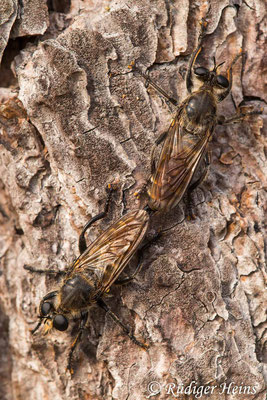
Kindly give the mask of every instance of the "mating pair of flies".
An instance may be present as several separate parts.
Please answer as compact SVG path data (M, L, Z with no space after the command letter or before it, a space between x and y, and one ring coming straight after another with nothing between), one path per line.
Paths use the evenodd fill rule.
M241 54L237 55L229 67L226 77L218 73L218 67L224 63L217 65L214 58L214 68L210 70L203 66L195 67L195 63L198 55L201 50L201 42L204 36L206 23L202 21L200 34L197 47L190 58L186 78L186 85L189 96L180 104L168 95L149 78L140 71L135 70L144 77L148 83L161 93L170 102L177 107L176 115L169 128L156 142L156 146L163 142L160 157L156 161L152 150L152 162L151 181L147 190L148 203L144 209L130 211L107 229L90 245L86 246L85 233L93 223L105 217L107 213L113 186L108 189L108 197L104 211L91 219L84 227L79 238L79 247L80 255L66 271L61 272L50 270L44 271L24 266L32 272L41 272L61 274L65 277L58 289L49 293L41 300L39 308L39 321L32 334L43 324L45 333L54 328L60 331L67 330L70 317L78 316L80 320L79 330L69 352L67 368L72 374L72 363L73 353L80 340L88 318L88 311L91 306L96 304L106 311L136 345L146 349L147 345L137 340L133 334L118 318L104 301L103 297L114 283L125 283L131 280L139 269L139 265L133 276L120 280L120 275L135 253L140 250L140 245L143 241L147 230L150 217L154 212L165 212L175 207L187 191L188 196L203 180L206 174L209 161L208 145L216 125L236 122L248 115L261 113L256 111L245 114L238 114L226 119L217 115L217 104L226 98L232 88L232 69ZM196 79L200 85L199 89L194 91L193 81ZM196 180L196 171L199 172Z

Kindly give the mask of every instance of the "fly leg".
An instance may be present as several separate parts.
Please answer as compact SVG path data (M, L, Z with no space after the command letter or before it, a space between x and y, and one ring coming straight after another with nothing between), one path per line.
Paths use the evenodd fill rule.
M79 238L79 250L81 255L84 251L85 251L87 247L85 237L85 233L89 228L92 224L99 220L104 218L107 215L109 208L111 197L112 194L114 190L114 187L111 185L109 185L107 189L108 194L107 195L107 199L105 204L104 211L100 213L87 222L85 226L84 226Z
M205 167L203 172L199 179L190 185L187 191L187 198L188 206L187 206L189 214L190 219L195 219L196 217L193 212L192 193L205 179L209 170L210 162L210 151L207 152L205 159Z
M155 149L156 151L157 146L163 141L164 141L168 133L168 130L167 132L163 132L156 140L152 148L150 158L150 167L151 171L150 176L147 180L146 182L137 193L137 194L140 198L140 195L145 194L147 193L147 189L149 185L149 182L154 174L156 170Z
M223 116L219 116L217 121L218 125L222 125L234 123L237 123L243 120L245 117L253 115L258 115L262 114L262 110L256 110L245 113L238 113L232 116L233 117L226 118Z
M163 132L156 140L152 148L151 153L151 175L153 175L154 174L156 169L155 164L155 155L154 157L155 151L158 145L162 143L165 139L168 133L168 130L167 132Z
M201 28L200 33L198 39L198 43L196 48L193 53L192 53L190 58L186 76L186 84L187 90L190 94L192 91L193 86L192 77L192 73L194 65L199 54L201 50L201 44L203 39L206 34L206 30L207 24L206 19L210 11L211 7L210 7L207 12L206 16L202 19L201 24Z
M136 197L139 198L143 195L146 195L148 186L149 186L149 182L154 173L155 173L156 169L155 151L158 145L163 141L164 141L168 133L168 130L167 132L163 132L156 140L152 148L150 158L150 167L151 171L150 176L147 180L142 186L135 194Z
M44 296L42 300L40 305L42 305L42 303L53 298L57 296L58 292L59 291L53 291L51 292L50 292Z
M139 68L134 65L132 68L134 72L135 71L140 75L146 80L146 86L149 85L150 85L155 89L168 101L175 106L179 105L178 104L178 101L172 97L167 94L167 92L157 85L148 75L148 74L143 73Z
M145 250L160 237L161 233L159 232L158 232L148 241L141 246L138 250L137 254L138 256L138 264L136 269L132 275L125 277L127 278L117 279L114 283L114 284L119 285L123 285L128 283L134 279L141 269L143 265L143 255Z
M32 267L33 266L24 265L23 267L24 269L34 273L44 273L50 275L61 275L63 276L67 274L67 272L66 271L62 271L51 269L40 269Z
M110 184L107 189L108 193L108 194L105 206L104 211L100 213L87 222L82 231L79 238L79 247L80 253L83 253L86 249L87 247L84 235L85 235L85 233L92 224L97 221L103 218L107 215L111 198L111 195L114 190L114 187ZM33 266L24 265L24 269L25 269L31 272L38 273L44 273L50 275L67 275L68 271L68 269L64 271L61 271L53 269L40 269L32 267Z
M122 285L127 284L133 280L134 280L135 276L138 274L142 267L143 263L141 261L141 257L142 259L141 255L138 260L138 264L136 269L132 275L125 277L127 278L118 279L113 283L116 285Z
M134 280L135 276L138 274L141 269L143 264L142 259L142 255L139 255L138 253L138 264L136 269L132 275L125 277L127 278L118 279L113 283L116 285L122 285L127 284L133 280Z
M86 323L88 318L88 312L82 312L81 315L81 317L79 329L78 333L75 338L71 346L70 353L69 351L68 359L67 370L69 370L72 375L73 373L72 362L73 354L78 343L80 342L82 334L85 328Z
M144 349L147 350L148 346L148 345L137 340L135 336L131 333L130 329L122 323L118 317L114 314L106 303L101 299L100 299L96 301L98 302L97 303L121 328L124 332L135 344Z

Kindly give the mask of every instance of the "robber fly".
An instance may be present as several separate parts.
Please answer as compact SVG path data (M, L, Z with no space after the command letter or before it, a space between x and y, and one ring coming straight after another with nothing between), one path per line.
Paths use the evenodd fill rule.
M217 104L225 99L230 92L232 85L232 68L242 53L235 57L228 70L226 77L218 73L218 69L223 63L217 65L214 57L214 68L210 70L202 66L194 68L196 60L201 50L201 41L205 34L206 23L203 18L197 47L191 56L186 77L186 84L189 95L178 107L176 115L167 132L160 136L152 150L151 175L151 181L147 190L149 207L153 210L169 210L173 208L180 202L186 191L190 202L190 194L205 178L210 161L207 149L216 125L229 123L238 121L248 115L262 113L255 111L245 114L238 114L228 119L217 115ZM177 101L169 96L137 68L138 73L142 75L149 83L173 104L177 106ZM155 148L164 140L162 149L157 164L154 157ZM193 76L200 84L200 88L193 92ZM197 171L204 160L205 166L202 171ZM196 170L200 176L196 177Z
M104 217L107 213L111 190L110 189L107 203L106 204L105 211L94 217L85 225L79 238L79 245L80 255L66 272L63 272L64 276L63 282L57 290L51 292L44 296L40 303L39 310L39 321L32 333L35 333L42 323L44 324L44 332L46 333L54 328L60 331L65 331L68 327L70 317L80 316L80 328L70 350L67 369L72 373L72 358L74 350L80 340L88 318L88 309L94 304L96 304L106 311L111 317L118 324L134 343L146 349L146 345L138 341L130 331L109 308L102 298L109 290L113 283L124 283L132 279L133 275L124 279L118 280L120 275L133 256L144 237L148 226L149 214L146 210L137 210L129 212L117 221L106 230L91 244L87 247L84 235L90 226L96 221ZM57 273L57 271L35 269L29 266L23 267L33 272ZM134 274L135 275L140 266L140 264Z

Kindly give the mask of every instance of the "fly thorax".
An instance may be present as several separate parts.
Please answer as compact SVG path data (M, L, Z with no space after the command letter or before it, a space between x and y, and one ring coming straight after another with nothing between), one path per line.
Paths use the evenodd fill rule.
M66 280L61 288L60 293L60 303L59 307L66 312L74 312L89 307L93 300L93 294L95 290L91 284L80 274L77 274Z
M209 125L216 116L216 103L215 99L213 95L210 91L206 90L202 90L193 95L189 97L186 105L184 109L183 122L184 128L188 131L193 133L196 130L202 130L204 126Z

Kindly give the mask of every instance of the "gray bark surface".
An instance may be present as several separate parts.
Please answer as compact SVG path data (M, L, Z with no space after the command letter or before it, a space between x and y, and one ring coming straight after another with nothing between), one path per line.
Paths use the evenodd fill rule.
M78 237L84 224L104 208L107 184L118 181L118 189L113 198L109 216L91 229L87 241L93 240L125 211L121 199L125 197L128 210L140 207L140 200L134 195L149 178L151 149L157 137L167 129L176 110L153 89L146 87L144 80L128 67L133 60L145 71L149 67L151 78L172 96L182 101L187 96L184 78L189 57L196 45L201 22L209 3L208 31L198 63L211 68L213 54L218 62L226 61L221 70L223 74L242 47L243 55L234 67L232 93L219 107L219 113L230 117L241 103L249 110L263 107L266 100L264 89L264 34L267 25L264 0L232 1L125 0L59 1L9 1L0 3L0 58L3 54L0 72L0 253L1 266L0 285L0 330L0 398L4 400L23 399L97 399L136 400L150 398L169 400L203 398L226 400L265 400L266 354L266 294L265 247L266 173L264 115L256 116L237 124L217 127L210 145L212 162L206 180L194 193L195 220L187 220L185 200L169 213L153 218L148 235L163 229L165 233L145 251L143 268L134 281L121 287L112 287L106 301L122 320L133 329L136 336L150 345L147 352L135 346L103 311L95 307L91 310L87 329L75 354L73 377L66 373L68 351L77 331L77 322L72 322L67 332L52 331L49 335L29 333L37 321L39 303L43 296L60 285L60 279L28 272L23 266L64 270L78 255ZM177 394L177 385L197 387L199 392ZM214 387L213 392L200 393L200 387ZM133 262L126 272L135 270Z

